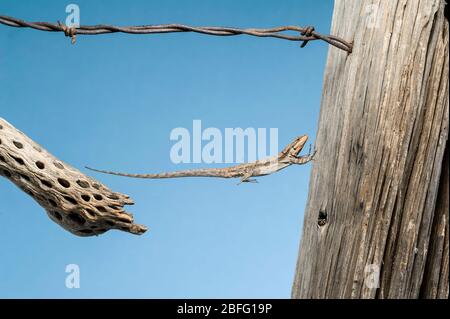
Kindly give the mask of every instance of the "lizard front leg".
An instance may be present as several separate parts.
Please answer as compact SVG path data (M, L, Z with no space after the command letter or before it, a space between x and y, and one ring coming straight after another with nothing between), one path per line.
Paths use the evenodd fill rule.
M316 152L315 148L313 152L310 151L308 155L304 156L298 156L300 157L294 156L290 156L289 155L288 160L290 164L295 164L300 165L305 164L313 160L315 156Z

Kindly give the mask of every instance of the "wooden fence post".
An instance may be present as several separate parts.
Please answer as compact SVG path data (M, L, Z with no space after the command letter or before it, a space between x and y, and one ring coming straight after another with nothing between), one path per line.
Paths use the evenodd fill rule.
M331 33L355 42L352 54L330 47L324 79L319 125L316 143L318 152L313 167L296 272L292 293L292 298L447 298L449 290L448 265L448 210L448 150L447 146L449 115L448 91L448 41L449 37L448 22L444 16L445 0L381 0L361 1L336 0Z

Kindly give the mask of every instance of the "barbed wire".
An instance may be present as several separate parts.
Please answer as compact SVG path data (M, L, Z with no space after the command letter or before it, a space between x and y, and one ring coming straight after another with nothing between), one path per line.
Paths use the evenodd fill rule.
M30 28L42 31L55 32L64 32L64 34L72 39L73 45L76 40L76 35L94 35L112 33L143 34L157 34L183 32L191 32L216 36L227 36L246 35L258 37L268 37L302 42L301 47L304 47L309 41L322 40L336 47L351 53L352 51L352 44L338 37L331 35L323 35L315 31L314 27L283 26L279 27L264 29L259 29L255 28L245 29L225 27L196 27L178 24L147 25L122 27L110 25L99 25L72 27L65 25L58 21L56 24L47 22L29 22L8 16L0 15L0 24L13 27L26 28ZM289 32L301 33L297 35L286 34Z

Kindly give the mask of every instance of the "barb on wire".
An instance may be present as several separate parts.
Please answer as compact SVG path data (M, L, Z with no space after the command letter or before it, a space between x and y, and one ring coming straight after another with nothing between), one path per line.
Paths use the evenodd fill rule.
M98 25L73 27L67 26L59 22L55 24L47 22L29 22L16 18L0 15L0 23L12 27L31 28L42 31L57 32L64 32L64 34L72 39L72 43L75 43L76 35L94 35L110 33L149 34L174 33L177 32L192 32L217 36L225 36L246 35L258 37L269 37L293 41L302 41L301 47L304 47L309 41L322 40L336 47L351 53L352 51L352 44L338 37L331 35L323 35L315 31L313 27L286 26L264 29L255 29L257 28L244 29L225 27L195 27L179 24L148 25L123 27L108 25ZM301 35L296 35L288 34L287 32L299 33Z

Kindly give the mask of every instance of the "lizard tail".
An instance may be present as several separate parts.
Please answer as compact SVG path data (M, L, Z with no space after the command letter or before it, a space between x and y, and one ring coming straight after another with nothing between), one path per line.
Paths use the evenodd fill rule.
M204 169L180 171L163 173L155 174L132 174L115 172L97 169L85 166L85 168L96 172L118 176L135 178L150 179L176 178L179 177L217 177L228 178L239 177L239 174L228 173L225 169Z
M107 174L118 176L128 177L141 178L151 178L150 176L151 174L147 176L148 175L140 174L132 174L116 172L109 171L97 169L86 166L85 167L86 169L97 172Z

